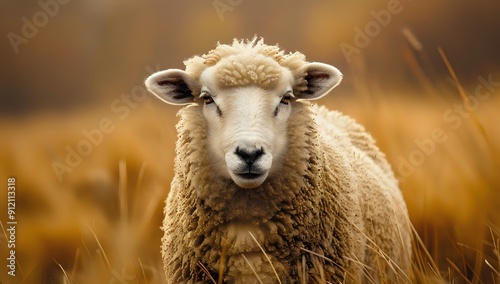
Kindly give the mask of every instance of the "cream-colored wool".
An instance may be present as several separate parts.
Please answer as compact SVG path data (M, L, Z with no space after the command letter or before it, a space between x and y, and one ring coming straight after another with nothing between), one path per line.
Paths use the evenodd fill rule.
M231 45L219 44L207 54L200 56L194 56L183 62L186 66L186 72L190 74L193 78L197 80L205 69L209 67L217 64L218 68L216 75L222 84L226 86L239 86L251 84L255 84L261 87L266 88L273 87L281 73L281 68L288 68L300 81L297 85L298 88L302 88L304 83L299 76L299 70L306 63L305 56L299 52L284 54L286 53L277 46L271 46L264 44L263 39L258 41L255 37L252 41L239 41L235 39Z
M262 185L249 189L240 188L231 180L214 174L206 145L207 128L201 105L189 105L179 111L180 120L177 125L178 139L176 146L175 175L167 201L163 226L162 253L168 283L212 283L208 273L217 281L220 277L225 283L278 283L274 269L283 283L320 283L323 276L330 283L361 283L369 280L396 282L403 279L409 271L411 252L411 238L406 207L393 173L384 156L375 145L371 136L359 125L347 116L304 102L294 101L287 129L287 152L280 173L268 177ZM223 63L216 73L221 84L227 86L254 84L264 88L272 88L275 75L279 76L281 68L288 68L298 78L297 84L301 85L299 69L306 62L303 54L295 53L286 55L275 46L269 46L255 40L251 42L234 42L232 46L220 45L207 55L194 57L186 61L186 71L196 79L205 68ZM252 62L250 54L259 55L256 62ZM239 58L249 60L242 63Z

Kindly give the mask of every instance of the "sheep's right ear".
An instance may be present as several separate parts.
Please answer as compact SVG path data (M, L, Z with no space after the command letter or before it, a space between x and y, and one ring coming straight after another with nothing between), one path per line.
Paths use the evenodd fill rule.
M174 105L184 105L194 103L193 89L197 86L197 82L185 71L178 69L167 69L169 70L160 71L153 74L146 79L145 84L149 91L165 102Z
M328 64L313 62L305 65L298 73L304 75L300 79L302 86L298 87L294 94L296 98L306 100L313 100L318 99L324 96L341 82L342 78L342 73L336 68Z

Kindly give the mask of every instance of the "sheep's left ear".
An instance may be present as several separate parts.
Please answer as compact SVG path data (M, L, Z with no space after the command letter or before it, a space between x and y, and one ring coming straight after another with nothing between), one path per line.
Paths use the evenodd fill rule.
M160 71L153 74L146 79L145 84L149 91L165 102L174 105L184 105L194 103L194 99L193 90L195 90L197 86L197 81L190 76L187 72L179 69L167 69L169 70Z
M303 78L299 78L299 85L294 92L295 98L306 100L313 100L318 99L324 96L341 82L342 78L342 73L336 68L330 65L322 63L313 62L307 64L300 70L298 74L302 74Z

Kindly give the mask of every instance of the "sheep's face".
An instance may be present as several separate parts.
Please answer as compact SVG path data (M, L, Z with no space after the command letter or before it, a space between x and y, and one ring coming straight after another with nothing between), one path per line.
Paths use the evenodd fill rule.
M286 153L287 137L287 124L291 111L293 95L293 86L294 78L288 70L284 70L273 88L263 88L255 84L238 86L228 86L216 78L217 66L209 68L202 73L200 80L201 85L199 98L203 100L202 104L203 114L208 126L207 146L216 172L231 179L239 186L245 188L255 188L264 182L268 176L273 174L280 168L281 162Z
M298 75L294 75L287 69L280 66L276 63L268 68L259 68L268 73L250 77L255 70L255 66L241 73L226 72L227 65L219 63L204 70L197 80L184 71L173 69L155 73L146 80L146 85L151 92L167 103L180 105L194 103L201 108L207 127L207 139L205 147L199 148L207 151L212 162L214 173L232 180L241 188L254 188L259 186L267 179L278 173L287 153L287 128L296 99L308 100L320 98L339 83L342 75L336 68L322 63L309 63L304 66ZM244 76L250 76L246 81Z

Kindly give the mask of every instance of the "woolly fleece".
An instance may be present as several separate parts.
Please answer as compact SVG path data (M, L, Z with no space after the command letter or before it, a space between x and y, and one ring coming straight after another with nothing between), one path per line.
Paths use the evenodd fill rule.
M180 119L177 125L178 139L176 147L175 174L165 208L164 231L162 253L168 283L211 283L209 273L216 282L220 276L227 283L260 283L253 272L258 273L262 283L278 283L274 271L279 275L282 283L297 283L305 278L307 283L321 283L321 274L331 283L359 283L371 278L376 280L391 279L396 282L399 276L409 272L411 252L411 239L406 206L391 169L384 156L375 145L373 138L354 120L337 112L294 100L288 127L288 151L280 174L271 176L259 187L251 189L240 188L231 180L214 175L206 148L207 126L204 120L201 105L189 105L178 112ZM221 45L207 55L194 57L186 61L186 71L197 79L205 67L222 62L223 70L229 70L223 58L233 56L246 49L245 54L256 52L273 60L272 66L291 69L295 75L306 60L300 52L286 55L275 46L266 46L260 41L256 42L247 43L234 41L233 46ZM240 78L222 70L221 81L226 85L247 84L242 78L252 78L251 74ZM262 87L272 87L273 71L263 75ZM402 273L392 273L394 265ZM247 74L254 69L242 68ZM259 84L257 79L249 83ZM261 252L260 245L266 253Z
M247 266L242 253L248 258L258 258L261 265L253 269L268 273L263 283L276 283L276 279L268 262L250 236L240 237L237 232L245 230L252 232L271 259L283 283L293 283L299 279L301 270L297 268L304 255L308 266L308 283L314 283L323 268L327 280L336 283L340 281L359 282L362 277L359 262L375 270L383 266L374 246L380 249L404 271L408 271L411 247L405 205L389 166L369 135L351 119L336 112L328 112L325 108L310 107L304 103L296 103L289 126L289 151L281 175L269 178L261 187L247 190L238 187L230 180L222 180L212 174L209 159L204 150L205 132L206 128L200 108L193 106L182 109L179 113L177 152L174 178L165 211L163 247L163 255L166 273L170 283L207 283L209 279L198 263L203 265L216 280L221 272L228 284L234 279L245 279L240 283L258 283L251 269ZM330 261L315 257L301 248L327 257ZM365 235L372 241L367 242Z

